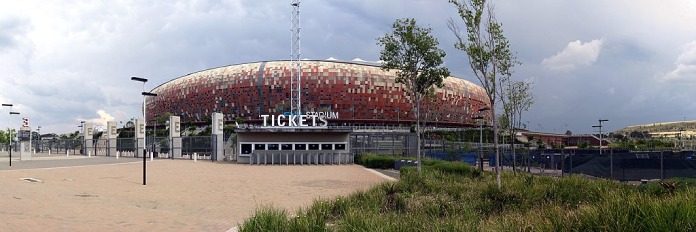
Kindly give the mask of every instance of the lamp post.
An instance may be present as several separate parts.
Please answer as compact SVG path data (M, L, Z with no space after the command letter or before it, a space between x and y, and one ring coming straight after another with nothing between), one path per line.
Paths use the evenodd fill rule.
M41 133L40 135L41 126L39 126L37 127L37 131L36 148L36 153L41 152L40 149L40 143L39 145L41 138Z
M490 108L488 107L483 107L478 110L479 114L479 116L472 118L475 119L479 119L480 125L480 134L479 153L479 166L481 171L483 171L483 157L482 138L482 126L484 117L483 114L484 111L490 110Z
M9 107L9 110L11 113L12 109L13 104L5 103L3 103L2 106L5 107ZM8 122L12 121L11 120L10 116L8 116ZM9 132L10 128L8 124L8 126L8 136L9 134ZM9 141L9 137L8 138L8 147L10 143Z
M81 149L80 154L84 155L87 152L85 148L85 133L86 135L84 128L85 121L81 121L79 126L77 127L80 128L80 134L83 136L80 142L81 146ZM72 150L75 151L75 149ZM79 137L78 138L79 140Z
M9 166L12 166L12 161L12 132L10 128L9 133L10 146L9 155ZM9 114L12 115L18 115L21 113L17 112L14 112L10 111Z
M142 107L143 117L143 127L146 128L146 121L147 123L146 114L146 98L149 96L156 96L158 95L153 93L147 92L145 90L145 85L148 80L144 78L136 77L131 77L131 80L141 82L143 83L143 92L142 90L141 94L143 97L143 103ZM143 185L146 185L146 144L145 144L144 143L143 158ZM146 143L146 134L145 132L144 141ZM151 159L152 161L152 156Z
M480 128L479 126L480 136L478 156L480 170L483 170L483 166L482 151L482 122L483 116L479 115L479 116L474 117L471 119L479 120Z
M591 126L597 128L599 128L599 150L601 156L602 154L602 147L603 143L602 134L602 122L610 121L607 119L599 119L599 125Z
M11 166L11 149L12 151L11 144L11 130L9 126L8 127L8 146L9 158L10 158L9 162L9 166ZM9 107L10 115L9 117L8 115L8 121L11 126L11 120L12 108L13 104L7 103L3 103L2 106L5 107Z

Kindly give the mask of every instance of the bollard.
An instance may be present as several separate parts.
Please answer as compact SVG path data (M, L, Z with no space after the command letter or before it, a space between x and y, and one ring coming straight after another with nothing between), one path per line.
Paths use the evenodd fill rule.
M196 153L193 154L194 158L194 162L197 162L198 154Z
M154 152L150 152L150 161L153 161L154 157Z
M87 153L89 158L90 156L91 158L91 151L89 151Z
M66 156L69 156L69 153L67 149L66 150Z
M49 157L51 154L51 150L49 148L48 153Z
M120 151L117 151L116 155L116 159L119 159L120 153Z

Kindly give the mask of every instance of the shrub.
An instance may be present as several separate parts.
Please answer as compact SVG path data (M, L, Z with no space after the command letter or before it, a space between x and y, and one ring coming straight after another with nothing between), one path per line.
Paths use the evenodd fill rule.
M394 167L396 159L396 158L388 156L371 154L367 153L368 154L363 154L359 156L358 161L358 163L368 168L390 169Z
M432 166L426 166L429 168L440 171L445 173L456 174L465 176L470 177L481 177L481 171L465 163L457 162L433 162Z

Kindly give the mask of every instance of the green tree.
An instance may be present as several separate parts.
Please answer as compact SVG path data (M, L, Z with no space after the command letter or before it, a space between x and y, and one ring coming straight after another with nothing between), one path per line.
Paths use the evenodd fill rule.
M498 23L493 11L493 6L488 4L486 0L450 0L451 3L455 5L461 18L465 22L466 34L463 34L461 29L453 19L448 20L448 27L452 31L456 38L455 47L466 52L469 59L469 64L472 70L486 92L491 106L492 124L494 132L494 141L496 165L496 185L501 188L499 167L500 165L500 156L498 146L498 125L495 115L495 104L499 99L498 93L501 87L501 78L511 76L511 68L516 65L515 58L509 47L509 43L506 37L503 35L502 24Z
M431 29L417 26L415 19L397 19L393 25L393 32L382 37L378 38L378 45L384 47L380 53L380 59L385 62L381 65L383 70L396 69L396 82L403 84L411 100L413 111L416 121L418 171L421 171L421 153L420 149L421 131L421 119L423 115L422 109L423 101L428 92L433 86L442 87L444 78L450 74L447 68L442 65L442 58L446 55L445 52L437 47L439 44L436 38L430 35Z
M16 132L15 129L12 129L8 128L5 130L1 130L0 133L0 144L8 144L10 140L9 136L11 135L8 132L11 130L13 137L16 136ZM3 145L0 145L1 146Z
M521 127L522 117L522 113L528 110L534 102L534 97L531 91L532 87L532 82L520 81L512 81L509 76L503 78L504 86L501 93L501 101L503 105L504 114L508 120L505 122L501 121L501 126L507 125L510 135L510 144L512 148L513 168L513 172L515 172L516 156L516 152L514 148L516 129Z

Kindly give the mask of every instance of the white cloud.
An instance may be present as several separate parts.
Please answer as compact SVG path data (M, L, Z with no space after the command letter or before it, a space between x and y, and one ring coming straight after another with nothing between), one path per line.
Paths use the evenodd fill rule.
M546 69L562 71L571 71L575 69L579 66L583 66L590 65L596 62L603 45L604 41L603 39L596 39L589 42L584 43L579 40L569 43L565 49L553 56L543 59L542 64Z
M696 40L689 43L685 44L682 49L682 53L677 57L675 64L676 67L671 71L664 75L663 80L670 81L675 81L696 82Z
M94 124L95 127L103 126L107 126L106 125L108 121L113 121L115 118L105 111L106 110L99 110L95 111L98 116L97 118L87 118L83 119L78 117L78 121L83 121Z

